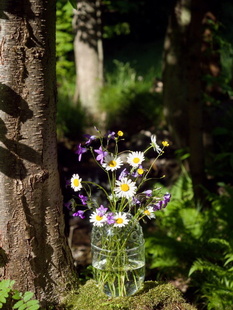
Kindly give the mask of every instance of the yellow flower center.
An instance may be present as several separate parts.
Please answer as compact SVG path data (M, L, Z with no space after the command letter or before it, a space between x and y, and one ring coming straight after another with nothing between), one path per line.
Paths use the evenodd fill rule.
M129 191L130 188L128 184L122 184L120 187L122 191L126 192Z
M148 210L146 210L145 209L144 214L149 215L150 215L150 211Z
M122 218L118 218L116 221L117 224L122 224L123 223L123 219Z
M115 160L112 160L108 162L108 166L111 167L116 167L117 164Z
M101 221L103 217L102 217L98 215L96 215L96 219L97 221Z
M123 136L123 132L122 131L118 131L117 135L118 133L118 136Z
M74 179L73 182L74 186L77 187L81 184L80 183L79 179Z
M144 170L140 168L137 170L137 172L140 176L141 175L144 173Z
M133 157L133 162L136 164L140 162L140 159L135 157L134 159Z

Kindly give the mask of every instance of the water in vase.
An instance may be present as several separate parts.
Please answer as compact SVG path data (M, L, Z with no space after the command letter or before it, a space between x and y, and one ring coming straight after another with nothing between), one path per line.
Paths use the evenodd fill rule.
M101 261L96 261L93 265L93 272L94 278L97 282L103 291L106 295L114 297L121 296L128 296L132 295L139 290L142 285L144 281L145 269L145 261L128 260L127 264L123 266L122 265L118 267L113 265L107 268L106 263L106 259Z

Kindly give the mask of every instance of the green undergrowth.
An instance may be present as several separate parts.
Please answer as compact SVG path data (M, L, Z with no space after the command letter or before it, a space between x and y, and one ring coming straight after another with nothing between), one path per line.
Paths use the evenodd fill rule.
M8 279L0 281L0 309L11 310L11 309L26 310L35 310L40 309L39 301L35 299L33 299L35 293L28 291L24 293L12 288L15 282L16 281L12 281Z
M186 302L182 296L180 291L176 289L173 285L169 284L160 284L156 282L150 281L144 283L144 288L133 296L127 297L123 297L111 298L107 296L99 290L97 286L93 280L88 280L86 284L80 287L78 291L73 292L66 300L65 309L82 310L130 310L172 310L176 309L185 310L196 310L196 308Z

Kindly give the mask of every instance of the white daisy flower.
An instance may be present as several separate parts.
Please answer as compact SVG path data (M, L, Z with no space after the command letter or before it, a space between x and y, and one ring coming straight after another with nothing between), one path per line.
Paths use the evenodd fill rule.
M126 178L122 178L121 180L117 180L116 182L116 186L118 186L114 188L114 192L115 192L117 197L120 198L125 198L129 199L133 197L135 194L137 189L136 184L136 183Z
M99 226L99 227L103 226L103 225L106 221L106 217L105 215L101 216L96 212L93 212L90 216L90 222L93 223L94 226Z
M114 218L115 222L114 227L122 227L128 224L129 220L128 218L127 220L127 214L125 213L120 212L116 214L115 214Z
M162 152L162 150L156 142L156 137L157 136L153 135L151 137L151 146L153 147L154 151L156 151L158 153Z
M150 206L142 212L150 219L155 218L154 210L153 207Z
M104 160L103 166L106 170L111 171L117 170L123 163L119 157L115 157L110 155L107 155Z
M73 191L78 191L82 188L82 184L81 183L82 179L80 178L78 174L73 174L72 178L71 179L71 187L75 190Z
M127 162L133 167L137 167L145 160L144 153L140 151L135 151L137 152L132 152L127 158Z

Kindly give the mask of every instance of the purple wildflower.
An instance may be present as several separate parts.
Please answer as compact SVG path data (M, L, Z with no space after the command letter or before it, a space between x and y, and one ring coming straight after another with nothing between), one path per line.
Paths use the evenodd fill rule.
M80 217L82 219L84 219L85 218L84 213L84 211L80 210L76 211L74 214L73 212L73 216Z
M106 156L108 153L109 152L104 151L102 148L102 146L100 146L99 149L93 150L98 154L96 158L97 161L100 161L101 164L103 164L103 161Z
M147 195L146 196L146 198L148 198L152 196L152 190L147 190L142 192L144 193L143 194Z
M102 215L103 217L106 212L107 212L108 208L104 208L103 204L102 206L101 204L99 208L97 208L97 214L102 217Z
M98 138L94 135L85 134L85 136L84 134L85 138L89 139L84 143L87 145L88 145L93 141L97 139Z
M64 203L64 205L67 209L71 210L71 205L72 205L71 201L66 202L68 203Z
M127 170L126 169L125 167L121 172L118 178L118 180L120 180L125 177L129 174Z
M170 200L171 196L169 193L166 193L163 198L164 199L160 201L153 206L154 211L158 210L162 210L160 209L165 208Z
M113 132L108 131L106 135L106 136L108 140L112 139L115 140L116 139L114 130Z
M68 181L66 178L65 183L65 188L69 187L71 184L71 180L69 179Z
M107 212L106 218L106 222L110 225L115 223L115 221L114 217L115 217L113 213L109 212L108 214Z
M133 202L132 200L133 204L141 205L141 203L140 199L136 196L134 197L133 198Z
M77 151L76 149L75 154L78 154L79 155L78 160L79 161L81 161L82 154L88 151L87 150L87 149L82 147L81 144L81 142L77 147Z
M166 193L164 196L164 199L167 203L170 202L171 194L170 193Z
M79 194L79 197L83 205L87 205L87 203L86 203L88 199L88 197L83 195Z
M164 209L167 205L169 201L170 203L171 194L167 193L164 195L163 206Z
M163 201L161 201L157 202L155 205L154 203L153 209L154 211L161 210L163 206Z

